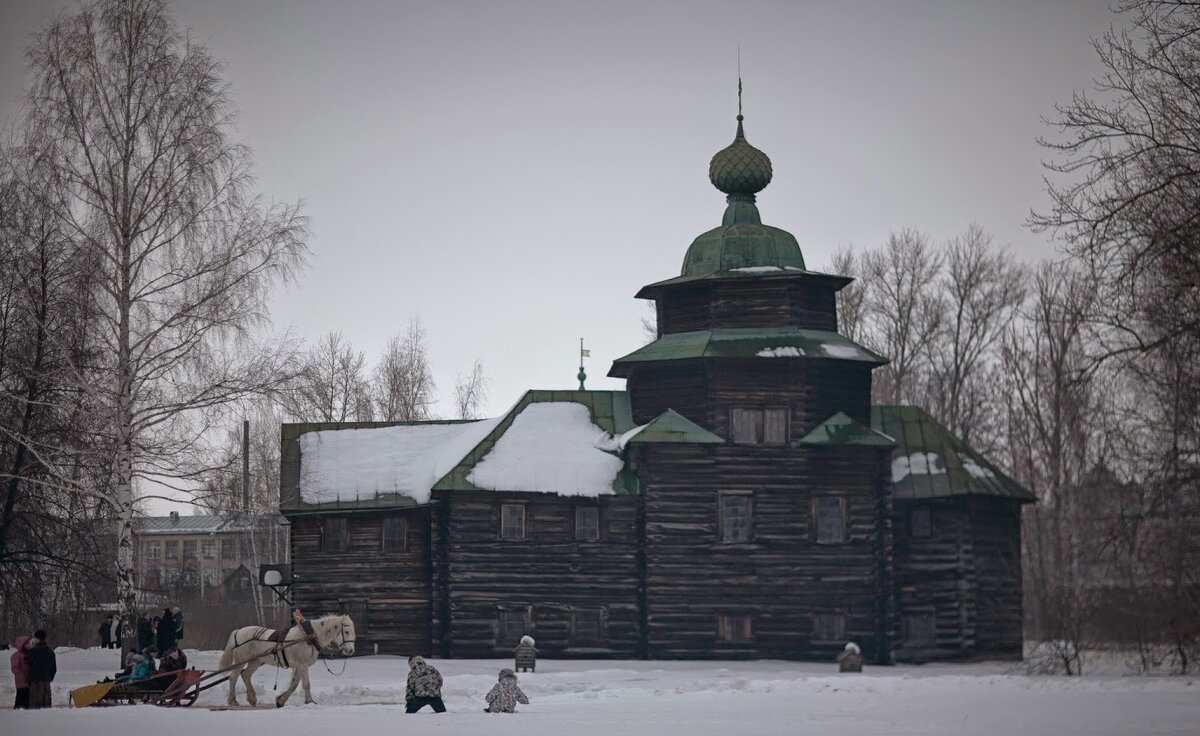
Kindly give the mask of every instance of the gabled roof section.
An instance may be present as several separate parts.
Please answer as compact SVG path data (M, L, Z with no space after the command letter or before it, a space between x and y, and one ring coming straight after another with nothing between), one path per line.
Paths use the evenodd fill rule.
M914 500L970 495L982 495L1015 499L1024 502L1034 502L1036 496L950 432L922 409L912 406L877 406L872 408L872 423L875 429L896 439L897 445L893 453L892 474L896 498Z
M233 520L234 516L216 515L177 515L138 517L133 518L134 531L139 534L182 534L215 533L221 531L240 531L240 529L231 530L225 529L226 525Z
M636 363L705 358L759 358L768 359L791 358L828 359L853 361L879 365L888 362L885 358L835 332L788 327L766 328L722 328L667 334L631 353L615 360L608 376L627 377L632 364Z
M551 493L584 496L638 493L637 478L621 458L611 454L618 437L634 428L628 394L622 391L535 391L528 391L509 412L499 419L491 431L433 486L434 491L484 490Z
M473 421L455 421L285 424L281 427L281 510L287 512L341 510L347 511L415 506L428 502L431 486L490 431L498 419Z
M838 412L815 428L796 443L802 446L839 446L850 445L884 447L894 447L897 443L895 439L881 432L862 424L843 412Z
M652 444L669 443L692 444L723 444L725 440L671 409L667 410L646 424L635 428L618 437L618 446L621 450L632 444Z

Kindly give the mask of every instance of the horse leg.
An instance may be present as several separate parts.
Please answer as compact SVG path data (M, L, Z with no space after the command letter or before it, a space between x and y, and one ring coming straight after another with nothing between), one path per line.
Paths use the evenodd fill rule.
M301 680L300 671L297 667L292 670L292 676L289 685L276 699L276 706L282 708L286 703L291 694L295 691Z
M315 704L315 700L313 699L311 694L309 672L306 666L302 671L302 681L305 700L305 704Z
M262 664L256 662L248 665L242 672L242 679L246 688L247 701L252 707L257 705L257 694L252 684L251 678L255 672Z
M236 686L238 678L242 671L236 669L228 674L228 681L229 685L228 689L227 702L227 706L237 706L238 704L236 696Z

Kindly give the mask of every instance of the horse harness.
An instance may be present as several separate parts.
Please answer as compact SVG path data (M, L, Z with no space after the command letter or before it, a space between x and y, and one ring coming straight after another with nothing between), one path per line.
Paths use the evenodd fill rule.
M279 630L272 630L262 626L251 639L238 643L234 631L234 649L248 643L268 641L277 644L273 650L260 656L275 655L276 665L285 668L290 668L286 653L286 649L290 646L301 643L307 643L315 649L320 658L326 648L322 646L316 635L311 622L306 619L299 623L305 635L304 637L288 641L285 636L290 629L284 629L281 638L277 639L273 638ZM340 642L330 642L337 644L337 649L341 649L355 640L346 638L346 631L344 625L339 630ZM262 634L270 632L266 638L260 638Z

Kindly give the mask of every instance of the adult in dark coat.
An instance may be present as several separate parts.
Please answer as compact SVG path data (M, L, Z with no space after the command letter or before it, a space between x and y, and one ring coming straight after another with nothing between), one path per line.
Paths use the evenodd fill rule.
M154 645L154 634L148 614L142 614L137 620L137 644L136 651L140 652L146 648Z
M159 620L155 645L159 652L166 652L176 644L176 631L174 619L170 610L165 607L163 613Z
M35 633L29 650L26 655L30 692L29 708L34 709L51 707L51 684L56 674L56 657L53 651L46 642L46 631L38 629Z
M111 648L112 616L108 616L105 620L100 623L98 631L100 638L101 647L106 649Z

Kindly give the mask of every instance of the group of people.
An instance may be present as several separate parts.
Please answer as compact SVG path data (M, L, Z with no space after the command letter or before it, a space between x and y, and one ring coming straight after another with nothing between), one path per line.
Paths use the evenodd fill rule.
M415 655L409 658L410 671L407 680L405 697L406 713L415 713L428 705L437 713L447 712L441 696L442 677L436 668L429 664L421 656ZM500 671L497 683L486 696L488 706L484 711L491 713L514 713L518 703L528 704L529 700L518 684L518 678L512 669L505 668Z
M48 645L46 632L40 628L31 635L19 635L15 641L15 650L10 657L10 666L16 689L14 709L36 709L51 707L51 685L57 672L56 656L52 648Z
M173 643L166 651L160 652L155 646L149 646L139 652L132 646L126 651L123 670L115 675L116 681L140 681L164 673L187 669L188 664L185 652ZM163 686L169 684L169 678L162 678L158 683Z
M164 653L184 638L184 615L179 606L164 608L163 613L152 617L144 612L136 621L136 651L141 652L151 646ZM126 632L124 624L120 616L108 616L98 627L101 648L122 649Z

